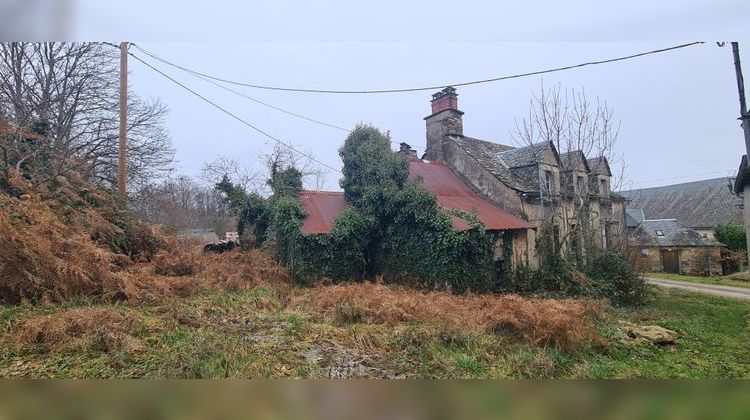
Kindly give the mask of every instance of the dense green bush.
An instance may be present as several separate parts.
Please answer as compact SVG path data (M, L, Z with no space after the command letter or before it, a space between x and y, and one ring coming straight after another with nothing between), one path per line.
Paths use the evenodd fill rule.
M735 223L728 223L730 224L717 225L714 230L716 240L726 245L729 250L733 251L746 252L747 250L746 234L744 225Z
M615 251L601 251L592 258L587 269L587 274L590 281L590 294L596 297L609 299L614 304L619 306L634 305L640 305L644 303L648 295L648 289L644 278L638 274L622 255Z
M289 267L293 277L300 282L310 282L324 276L336 281L357 280L383 275L386 281L417 284L429 288L450 289L457 292L472 291L482 292L495 290L492 256L494 236L486 233L475 215L455 212L451 213L439 209L434 195L418 183L408 181L408 163L390 150L390 139L373 127L359 124L348 137L339 152L344 163L343 176L340 183L350 204L337 219L331 233L324 235L303 235L299 230L304 211L298 200L278 200L272 204L272 225L278 229L278 252L282 263ZM461 217L477 229L461 232L453 229L450 216Z

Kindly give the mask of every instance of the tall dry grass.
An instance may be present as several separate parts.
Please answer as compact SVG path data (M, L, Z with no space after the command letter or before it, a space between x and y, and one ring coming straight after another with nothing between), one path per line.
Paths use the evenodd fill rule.
M405 322L418 322L457 327L462 329L516 336L531 344L545 346L549 345L568 350L578 348L586 339L594 337L595 322L604 315L603 304L597 301L582 300L529 299L514 295L472 295L458 296L443 292L425 292L365 282L313 288L295 298L291 305L300 308L305 308L340 322L369 322L395 324Z

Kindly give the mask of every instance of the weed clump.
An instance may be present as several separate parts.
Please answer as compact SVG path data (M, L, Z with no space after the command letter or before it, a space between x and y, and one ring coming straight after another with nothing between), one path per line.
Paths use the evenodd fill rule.
M12 334L13 340L12 344L29 350L43 353L66 350L88 350L100 352L106 352L120 350L130 353L136 353L146 349L139 340L132 336L140 320L138 313L129 309L109 307L87 307L71 309L56 313L29 318L14 327Z

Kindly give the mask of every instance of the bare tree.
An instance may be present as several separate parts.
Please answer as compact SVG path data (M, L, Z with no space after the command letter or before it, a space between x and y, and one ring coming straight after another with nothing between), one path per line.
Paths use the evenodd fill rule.
M17 127L28 127L35 123L47 141L40 143L38 152L52 157L51 161L45 162L43 175L52 177L73 170L81 173L105 187L116 185L118 110L118 83L117 52L105 45L97 43L14 43L0 43L0 107L6 111L6 117ZM128 154L129 188L136 189L148 181L166 175L172 168L175 154L163 122L168 109L158 100L145 101L129 91Z
M271 175L276 171L283 170L290 167L293 167L300 171L303 177L303 182L306 187L317 190L321 190L327 180L328 172L316 162L309 158L312 153L308 151L305 151L306 156L295 152L290 148L277 143L271 152L261 155L261 160L265 162L265 166L267 173L266 179L270 179Z
M239 186L248 191L254 191L259 192L264 190L265 186L265 180L264 176L261 172L241 163L239 159L232 158L225 156L219 156L217 159L203 164L200 178L207 183L212 186L219 182L224 175L230 178L234 184Z
M512 138L523 147L542 142L552 142L561 155L569 159L562 164L570 166L561 168L560 191L543 191L540 184L540 194L548 197L539 199L545 207L546 223L553 225L560 223L565 225L558 239L560 243L574 243L578 246L596 241L600 232L590 227L596 223L605 223L611 212L611 207L608 203L610 191L616 191L623 178L624 168L623 156L614 150L621 125L606 102L590 99L584 90L561 91L559 86L546 89L543 84L540 92L533 94L528 115L516 123ZM600 206L589 206L592 189L600 187L586 179L582 185L572 168L580 163L581 159L606 158L613 173L608 187L607 196L602 198ZM536 159L543 158L537 154Z
M221 238L226 231L234 230L234 220L223 197L211 186L202 184L187 176L180 176L174 179L167 179L160 182L147 185L132 194L131 203L132 208L138 216L153 223L171 227L179 231L196 228L213 230Z

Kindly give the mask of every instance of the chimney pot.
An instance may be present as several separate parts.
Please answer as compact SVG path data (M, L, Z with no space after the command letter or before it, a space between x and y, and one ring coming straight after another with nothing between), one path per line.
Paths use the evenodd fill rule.
M449 109L458 110L458 106L456 89L450 86L432 95L432 114L435 114L444 110Z

